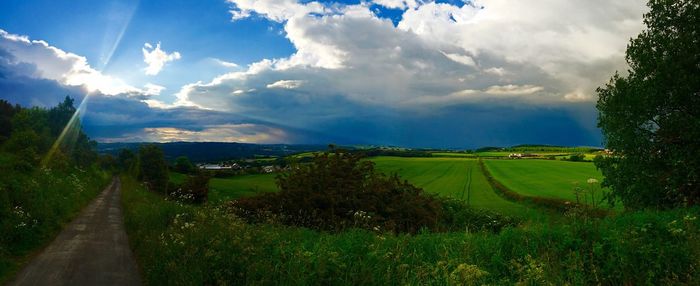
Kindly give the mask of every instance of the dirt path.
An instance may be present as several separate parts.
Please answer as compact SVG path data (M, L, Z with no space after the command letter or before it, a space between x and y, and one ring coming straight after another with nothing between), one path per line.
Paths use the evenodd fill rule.
M116 177L109 186L92 202L85 208L79 216L66 226L54 241L25 267L9 285L140 285L140 278L134 258L130 250L123 222L122 209L120 202L120 180Z

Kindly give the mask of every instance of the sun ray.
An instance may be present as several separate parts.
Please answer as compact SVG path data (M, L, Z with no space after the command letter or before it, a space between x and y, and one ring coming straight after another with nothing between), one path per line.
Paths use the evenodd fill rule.
M87 103L90 96L89 92L82 100L80 104L52 146L44 157L41 161L41 166L45 168L54 156L61 146L67 146L69 142L75 142L80 132L80 121L85 112L87 107Z

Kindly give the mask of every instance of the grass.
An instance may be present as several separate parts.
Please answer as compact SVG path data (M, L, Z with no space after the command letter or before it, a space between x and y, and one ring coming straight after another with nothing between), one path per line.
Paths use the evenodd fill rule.
M553 160L485 160L486 166L495 179L508 188L513 191L525 195L570 200L572 201L576 199L573 189L577 184L585 188L589 187L586 182L590 178L594 178L602 182L602 174L598 171L592 163L584 162L572 162Z
M465 153L455 152L434 152L430 154L434 157L476 157L476 155L474 154Z
M526 228L509 228L499 233L424 233L416 235L379 234L361 230L350 230L335 234L267 224L249 225L213 207L200 207L163 200L160 196L143 190L133 179L124 177L122 181L125 222L131 246L135 253L146 285L221 285L225 284L346 285L653 285L698 285L700 279L700 234L700 211L696 209L680 209L668 212L646 212L632 213L601 219L572 219L566 223L554 225L532 225Z
M379 170L389 173L396 173L413 184L429 192L466 201L472 207L496 211L507 215L524 216L522 215L532 216L536 211L524 205L509 201L499 196L495 193L478 167L476 160L453 158L413 158L391 157L377 157L371 159Z
M265 192L274 192L278 190L275 180L276 174L256 174L252 175L248 175L236 176L228 178L211 178L210 183L209 202L218 203L242 197L253 196L253 195Z
M64 170L40 169L28 172L18 172L0 165L0 284L3 284L15 274L28 259L34 253L46 245L60 232L61 228L79 213L81 209L95 197L108 183L109 177L106 173L93 168L85 170L70 167Z
M169 172L169 178L170 182L174 183L179 185L180 184L184 183L187 177L187 175L185 174L174 172L170 171L172 172Z

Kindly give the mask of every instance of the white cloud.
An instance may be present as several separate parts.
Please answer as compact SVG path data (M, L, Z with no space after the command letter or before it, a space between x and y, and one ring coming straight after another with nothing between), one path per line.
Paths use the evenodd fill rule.
M304 82L305 81L299 80L280 80L273 83L267 85L266 87L271 89L275 88L290 89L295 89L301 87Z
M484 92L488 94L501 95L526 95L535 93L543 90L544 88L540 86L528 85L496 85L488 87Z
M445 53L443 52L444 55L450 59L454 61L468 66L477 67L477 65L473 58L469 56L456 53Z
M380 5L390 9L399 9L414 8L418 6L419 4L420 3L415 0L375 0L371 2L373 2L378 5Z
M148 65L145 70L146 75L157 75L163 68L166 63L180 59L181 57L180 53L176 51L171 53L167 53L160 48L161 44L159 41L154 48L150 43L145 43L142 51L144 59L144 63Z
M117 78L102 73L92 68L84 57L64 51L40 40L32 40L25 36L12 34L0 29L0 49L7 51L12 57L12 62L7 64L16 66L28 64L34 67L31 73L24 75L28 77L52 80L64 85L84 87L89 92L98 92L108 95L138 93L142 90L129 85Z
M222 60L221 59L213 58L212 60L217 64L224 67L229 68L235 68L239 67L239 65L235 63Z
M310 2L303 4L293 0L228 0L226 1L234 5L230 11L233 21L249 17L254 13L261 15L273 21L282 22L294 17L304 16L310 13L323 13L328 10L321 4L317 2Z
M160 95L161 92L166 89L165 87L158 85L150 83L147 83L144 87L144 91L142 92L146 95L152 96L155 95Z
M538 0L526 1L487 0L461 7L444 3L397 1L374 1L380 5L406 9L397 27L388 19L378 18L370 9L370 3L364 2L357 5L323 4L316 2L299 3L294 1L230 0L234 9L282 23L286 35L297 51L286 58L261 60L240 71L223 74L207 82L199 82L186 85L177 94L180 105L243 113L268 122L286 123L293 117L299 128L337 116L356 116L358 106L391 110L418 110L430 112L445 106L461 104L473 104L521 106L564 105L579 101L593 104L595 87L603 83L616 70L625 70L624 52L628 39L642 30L642 14L646 10L643 0L618 2ZM290 83L289 78L303 80L303 85Z

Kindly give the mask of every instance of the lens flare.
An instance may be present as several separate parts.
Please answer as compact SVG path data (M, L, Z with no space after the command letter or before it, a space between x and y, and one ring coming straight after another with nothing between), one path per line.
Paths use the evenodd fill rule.
M59 150L62 148L69 149L73 147L79 136L81 131L80 122L87 107L88 98L91 96L88 93L82 100L80 104L58 137L41 162L41 167L46 167L51 161Z

